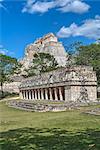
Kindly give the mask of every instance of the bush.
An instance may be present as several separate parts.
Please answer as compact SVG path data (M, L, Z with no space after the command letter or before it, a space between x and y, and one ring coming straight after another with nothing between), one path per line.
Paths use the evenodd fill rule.
M18 96L20 94L17 93L12 92L14 93L7 92L4 92L2 97L2 92L0 90L0 99L8 97Z

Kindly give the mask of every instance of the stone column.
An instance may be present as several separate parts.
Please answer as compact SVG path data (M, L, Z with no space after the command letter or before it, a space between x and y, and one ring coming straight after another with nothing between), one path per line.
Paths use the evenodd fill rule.
M58 99L56 88L54 88L55 100L59 100Z
M28 98L28 91L26 89L26 101Z
M21 90L20 93L20 99L23 99L23 95Z
M24 91L24 95L23 93L24 97L24 99L26 99L25 95L26 93L25 92L27 91Z
M31 89L29 93L30 93L29 96L31 100L32 98L31 97Z
M32 93L33 91L32 90L30 91L31 97L31 101L33 98L33 94Z
M28 100L28 91L26 89L26 100Z
M43 89L41 89L41 99L44 100Z
M25 91L23 91L23 99L25 99Z
M22 96L24 100L24 91L22 91Z
M28 90L26 91L27 95L26 93L27 97L27 101L29 98L29 91Z
M45 91L45 99L48 100L48 92L46 88Z
M50 100L53 100L52 91L52 90L53 89L49 88Z
M35 89L34 92L34 101L36 97L35 96Z
M61 91L61 87L59 87L59 96L61 101L63 101L63 96Z
M23 91L23 99L26 99L25 94L26 91Z
M32 90L32 98L34 101L34 90Z
M40 101L40 89L38 89L38 98Z
M31 91L29 89L29 98L31 101Z
M34 92L35 90L35 100L37 100L37 92L35 88Z

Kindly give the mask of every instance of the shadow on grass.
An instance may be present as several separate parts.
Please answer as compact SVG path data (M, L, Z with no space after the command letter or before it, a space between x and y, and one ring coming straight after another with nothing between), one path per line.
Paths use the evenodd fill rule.
M30 128L19 128L21 129L10 130L6 132L2 132L0 133L1 137L1 145L0 150L100 150L100 131L98 130L87 129L86 131L82 132L72 133L65 130L62 130L58 128L49 129L47 128L42 129Z

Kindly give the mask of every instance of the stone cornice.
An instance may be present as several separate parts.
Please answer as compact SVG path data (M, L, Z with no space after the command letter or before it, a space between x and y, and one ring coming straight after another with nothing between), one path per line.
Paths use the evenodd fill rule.
M95 85L96 87L97 83L96 81L97 81L95 72L93 71L91 67L81 66L73 66L75 67L67 68L60 68L56 70L50 72L44 73L40 75L34 76L23 80L19 88L22 89L24 88L41 87L43 88L44 87L61 86L68 85L93 85L91 86Z

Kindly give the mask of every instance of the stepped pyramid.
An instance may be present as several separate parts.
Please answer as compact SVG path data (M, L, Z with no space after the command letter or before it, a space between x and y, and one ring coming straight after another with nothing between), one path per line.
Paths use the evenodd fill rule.
M41 38L38 39L32 43L26 46L25 51L25 55L23 59L22 58L21 62L25 68L28 68L31 64L34 57L34 54L39 52L48 53L54 56L57 61L59 66L65 66L66 64L67 57L68 55L65 50L61 42L58 42L58 40L56 36L52 33L50 33L46 35Z

